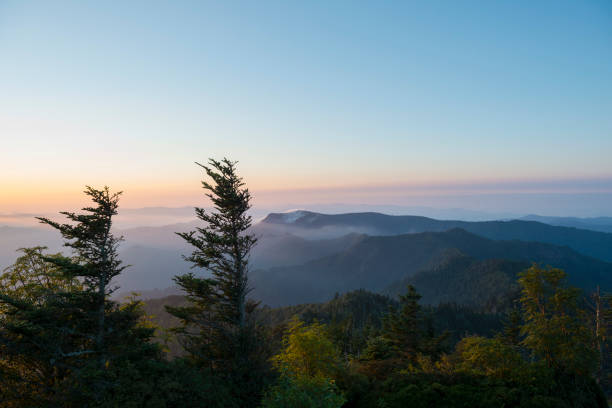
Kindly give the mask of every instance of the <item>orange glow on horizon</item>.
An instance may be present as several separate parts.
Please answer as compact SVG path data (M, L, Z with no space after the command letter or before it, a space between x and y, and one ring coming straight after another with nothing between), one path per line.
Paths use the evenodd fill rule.
M284 183L278 178L272 182L265 183L263 178L257 176L252 183L246 175L245 182L253 195L254 205L275 205L288 203L303 204L338 202L383 203L390 198L458 195L465 194L486 194L490 193L505 194L517 193L592 192L612 192L606 178L590 179L591 187L585 185L579 180L550 179L541 180L507 179L503 180L485 179L475 180L463 179L450 181L446 180L413 180L409 182L390 181L386 182L355 184L341 181L331 177L324 183L306 182ZM42 181L27 180L20 183L15 181L0 186L0 214L48 212L77 209L89 204L83 192L85 184L78 180L70 180L63 183L46 183ZM112 190L124 192L121 204L123 208L162 207L179 207L197 205L205 206L209 204L200 185L201 173L195 173L190 180L154 182L150 180L132 181L128 183L108 183ZM103 187L104 183L90 183L95 187Z

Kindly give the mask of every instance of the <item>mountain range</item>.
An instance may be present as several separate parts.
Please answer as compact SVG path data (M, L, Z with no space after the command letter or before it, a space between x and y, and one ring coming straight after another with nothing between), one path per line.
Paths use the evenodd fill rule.
M511 240L534 241L570 247L586 255L612 262L612 234L608 233L570 227L556 226L534 221L517 220L501 221L480 221L474 222L454 220L440 220L417 216L395 216L376 213L356 213L329 215L305 211L297 211L290 213L272 213L262 220L264 224L282 225L295 234L310 236L320 236L325 233L329 234L362 233L370 235L390 235L425 232L439 232L457 228L494 240Z
M256 270L253 274L254 297L274 306L324 301L329 299L334 293L363 288L375 292L398 293L398 282L412 283L413 278L418 290L426 294L424 303L433 303L443 295L445 301L461 298L452 292L472 289L464 286L465 276L470 275L470 281L481 284L496 277L495 283L503 293L511 289L517 273L529 266L532 262L562 268L568 273L570 282L589 291L599 285L612 290L612 264L579 253L571 248L536 242L490 240L458 228L443 232L429 232L388 236L368 236L344 251L299 265ZM454 270L443 284L449 287L447 294L432 296L427 295L440 286L440 274L445 271ZM443 266L451 260L452 269ZM495 262L479 263L486 260Z
M535 215L526 215L528 216L521 217L520 220L535 221L556 226L570 227L574 228L590 230L603 232L612 233L612 217L595 217L589 218L567 217L555 217Z
M563 268L568 272L572 283L589 290L596 285L611 289L612 233L549 224L532 220L482 221L440 220L418 216L396 216L374 213L323 214L309 211L299 210L286 213L270 213L250 229L259 239L251 257L253 296L273 306L329 300L334 294L362 288L380 293L395 295L404 290L406 283L414 284L423 295L423 302L433 304L452 301L479 307L495 308L504 303L515 288L516 274L534 262ZM173 276L190 271L190 265L181 258L191 251L175 233L192 230L198 223L191 221L172 225L116 229L116 233L126 238L120 249L122 258L129 267L117 283L121 288L118 293L142 292L144 297L158 297L179 292L171 288ZM26 246L47 245L53 253L62 249L60 237L54 230L37 228L0 227L0 267L11 264L17 255L15 249ZM605 227L607 218L589 219L589 225L597 223ZM564 222L553 217L549 222Z

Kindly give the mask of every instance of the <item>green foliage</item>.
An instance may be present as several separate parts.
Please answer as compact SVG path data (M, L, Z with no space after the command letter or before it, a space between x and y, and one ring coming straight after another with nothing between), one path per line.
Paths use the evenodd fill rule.
M527 365L516 348L506 344L500 338L486 338L474 336L465 338L457 345L455 353L458 360L457 369L465 371L469 373L501 379L514 379L524 374Z
M407 293L399 296L400 300L400 306L398 310L391 309L383 321L382 337L392 348L393 354L403 359L414 362L418 354L425 354L433 356L439 355L442 349L442 343L447 335L435 336L433 326L429 317L424 315L420 305L418 303L421 297L412 285L408 285Z
M430 315L435 330L440 333L448 332L448 344L452 347L464 337L472 335L491 336L503 329L503 325L504 315L499 313L491 313L466 306L452 303L446 303L433 307L424 308L425 312Z
M230 385L222 379L211 374L205 370L201 370L180 358L171 362L165 361L147 361L140 365L128 364L122 365L120 374L113 379L119 383L113 393L106 394L104 400L99 406L103 407L140 408L181 408L185 407L220 408L238 408L242 406L239 400L234 396Z
M543 379L534 378L530 383L518 384L480 376L458 374L453 376L435 376L422 374L397 376L388 380L377 390L368 396L368 400L355 406L364 407L376 406L383 408L425 408L429 407L462 408L503 408L507 407L552 408L602 408L607 407L606 401L594 382L590 379L582 380L574 380L566 378L553 378L543 373Z
M364 290L357 290L337 296L326 303L306 304L277 308L273 309L265 306L257 309L257 317L263 324L272 327L273 337L280 348L281 338L289 321L295 316L308 324L316 321L326 324L329 336L338 347L343 356L359 356L366 345L369 338L381 328L383 317L387 314L390 307L395 307L397 302L386 296L369 292Z
M502 332L501 338L504 343L511 346L518 347L521 342L521 330L523 323L521 311L516 307L508 311L504 322L504 326Z
M50 365L41 360L45 354L39 351L33 354L31 348L17 340L39 328L33 321L22 319L29 315L33 317L31 312L45 303L50 294L56 291L66 291L77 290L81 287L77 279L66 279L55 266L45 261L45 257L60 257L60 254L50 255L43 254L46 247L20 248L22 255L18 257L14 264L6 268L0 278L0 380L0 395L4 395L7 405L11 400L17 403L43 401L47 390L52 387L53 377L62 377L59 373L53 374ZM57 339L56 332L40 330L39 337L40 344L53 344ZM43 383L49 388L38 386L34 388L30 385ZM50 315L40 311L42 318ZM24 309L33 309L29 313Z
M420 296L413 287L409 285L406 295L401 295L398 308L391 307L383 319L383 326L379 334L370 337L364 350L359 359L358 372L376 380L381 381L397 372L404 370L414 371L422 368L422 363L428 366L435 366L443 351L443 343L447 337L446 333L440 336L436 336L431 317L424 312L419 304Z
M371 338L360 362L352 366L354 370L367 376L371 381L361 387L366 391L356 392L348 386L349 404L354 407L427 407L432 406L455 407L607 407L606 402L601 390L587 369L592 365L593 343L585 334L589 332L584 313L579 307L577 291L563 286L563 271L554 270L547 274L535 267L523 272L520 283L524 288L521 309L509 311L503 332L495 337L469 336L462 339L457 345L454 353L450 355L423 352L428 349L420 345L419 338L427 338L419 322L418 294L409 288L408 295L401 299L403 306L388 317L381 336ZM533 345L528 340L532 339L549 346L549 360L543 357L542 351L524 347ZM553 332L564 346L545 342L537 336L551 336ZM407 355L397 352L403 348L410 351ZM538 359L528 358L529 352ZM567 351L562 347L575 347Z
M340 393L337 387L331 379L321 376L313 376L315 377L303 376L296 377L285 375L281 375L278 383L269 389L262 402L262 408L338 408L342 407L346 400Z
M337 347L347 362L334 378L334 384L346 399L345 407L370 407L385 403L389 406L458 406L469 407L548 406L605 407L603 397L596 383L588 377L578 377L569 373L559 372L539 359L533 360L529 351L522 346L524 320L521 304L504 314L490 314L464 306L445 304L434 307L422 307L417 315L420 321L419 330L424 339L428 338L428 318L439 333L443 329L451 330L451 339L458 342L455 352L448 354L429 355L424 352L416 353L412 359L402 358L388 338L383 337L383 321L391 309L394 314L401 317L401 309L398 303L386 297L361 290L337 296L325 303L300 305L274 309L264 307L258 310L258 316L270 329L274 337L279 337L277 348L285 350L281 335L286 338L291 314L297 314L305 327L314 322L325 322L327 336ZM347 344L357 344L351 337L365 339L364 344L350 353ZM290 378L279 379L277 391L290 387Z
M61 254L44 254L47 247L37 246L39 247L25 248L18 249L23 254L17 258L14 264L6 268L0 278L0 293L5 296L27 302L36 303L41 301L47 293L58 291L68 291L81 289L81 284L77 279L65 277L57 266L52 263L47 262L44 258L62 259Z
M386 337L380 336L372 336L368 341L365 349L361 357L365 361L369 361L382 360L390 358L394 354L395 350L393 345Z
M283 342L283 350L272 358L275 367L280 371L295 377L312 377L335 378L340 368L341 362L339 352L330 339L325 326L317 322L307 325L295 317L289 324Z
M400 310L391 310L384 320L383 337L393 347L394 351L410 359L414 359L417 353L421 351L420 348L422 337L421 318L421 309L418 302L421 297L416 291L412 285L408 285L408 293L399 296L400 300Z
M597 356L593 347L594 341L593 334L587 325L585 312L579 306L580 291L572 287L567 287L565 282L566 274L562 270L554 268L541 268L535 265L520 274L519 282L522 288L520 301L522 307L524 323L522 330L524 337L521 343L537 357L543 359L549 367L581 375L591 375L596 367Z
M342 364L338 350L331 340L327 329L324 325L317 322L307 325L295 316L288 325L283 341L283 347L279 354L275 355L272 360L280 375L278 382L268 390L262 404L265 408L282 407L320 407L329 408L342 406L345 400L334 383L334 379L339 376Z

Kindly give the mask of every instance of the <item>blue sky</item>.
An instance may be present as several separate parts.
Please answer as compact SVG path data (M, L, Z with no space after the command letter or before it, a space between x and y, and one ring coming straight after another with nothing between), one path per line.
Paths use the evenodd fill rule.
M45 204L52 207L76 200L84 184L107 184L125 191L128 206L192 204L200 175L192 161L227 156L240 161L241 172L255 192L318 191L316 201L342 201L346 190L361 191L358 200L367 201L367 190L382 187L394 197L448 189L449 193L499 192L528 193L537 185L547 192L602 194L602 200L609 200L612 187L612 4L608 1L543 1L303 2L73 1L0 1L0 135L4 152L0 168L0 210L15 211Z

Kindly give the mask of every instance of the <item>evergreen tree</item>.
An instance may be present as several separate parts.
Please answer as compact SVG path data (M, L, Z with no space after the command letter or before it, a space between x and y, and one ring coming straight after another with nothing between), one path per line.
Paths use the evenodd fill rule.
M521 341L521 335L522 319L520 310L516 307L515 307L508 311L505 318L503 330L501 334L501 338L502 342L509 346L518 347Z
M415 361L418 354L425 354L433 356L437 356L441 350L441 344L446 337L446 333L441 336L435 336L431 319L425 316L419 304L420 296L412 285L408 285L407 293L399 296L400 300L400 305L398 310L391 310L383 321L383 327L382 336L385 341L392 346L395 351L400 357L411 361Z
M412 285L408 285L408 289L407 293L399 296L400 302L399 310L395 310L390 312L383 321L383 337L401 354L409 359L413 359L420 350L420 346L423 334L421 325L422 317L421 307L418 302L421 298Z
M202 180L202 185L215 210L210 212L200 208L195 209L197 217L204 222L202 226L191 232L177 234L194 248L192 254L186 258L193 266L209 272L211 277L199 277L192 273L175 277L175 282L187 293L188 307L167 307L168 312L180 319L182 326L176 329L190 358L196 365L209 369L217 375L225 377L234 383L234 388L245 406L253 404L261 391L261 368L266 365L266 357L262 353L262 342L252 314L257 304L246 299L250 289L248 283L248 264L250 252L257 239L247 231L253 221L247 213L250 207L251 195L236 171L236 163L226 159L219 161L210 158L208 166L200 165L211 181Z
M65 407L114 406L113 396L120 391L118 385L124 367L137 365L159 356L159 348L150 342L154 329L141 324L142 315L139 303L134 301L121 305L111 300L110 296L116 288L112 286L112 280L125 269L118 258L117 247L121 240L111 233L112 217L116 215L120 193L112 194L107 187L101 190L88 187L85 192L96 205L83 209L83 214L63 212L71 223L62 224L40 217L41 222L59 230L65 240L65 246L73 250L71 256L42 256L50 275L59 284L32 286L33 279L28 280L29 290L37 294L37 299L4 291L0 297L5 312L0 321L0 345L2 354L10 361L19 361L23 363L18 380L33 392L30 396L34 406L61 406ZM30 271L30 278L39 276L41 271L35 268Z
M80 302L87 304L87 318L94 324L95 330L93 341L92 353L96 354L99 368L103 369L109 359L106 345L108 328L106 323L107 305L107 299L116 288L111 286L111 281L125 269L118 257L117 248L122 239L114 236L111 232L112 222L112 217L117 214L118 203L121 192L111 194L108 187L98 190L88 186L85 192L97 206L84 208L85 214L79 214L68 212L62 212L72 224L63 224L41 217L37 218L43 223L47 224L58 230L65 240L64 245L72 249L75 254L75 258L47 258L46 260L59 268L69 277L82 279L84 286L84 291L74 296L81 297Z

